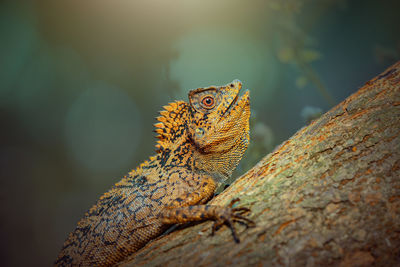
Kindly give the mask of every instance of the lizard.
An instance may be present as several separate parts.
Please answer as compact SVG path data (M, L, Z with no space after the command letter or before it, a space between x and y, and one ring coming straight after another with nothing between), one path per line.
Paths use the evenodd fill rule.
M255 223L243 215L250 210L245 207L232 207L240 199L235 199L227 206L210 205L206 204L213 196L218 185L229 178L241 159L249 143L250 98L248 89L240 96L242 84L238 79L226 85L198 88L190 91L188 95L189 102L176 101L164 106L154 126L157 134L156 154L130 172L99 198L78 223L75 230L69 234L55 262L55 266L111 266L121 261L160 235L173 224L209 220L213 220L212 234L222 226L227 224L235 241L239 242L234 225L235 221L250 227Z

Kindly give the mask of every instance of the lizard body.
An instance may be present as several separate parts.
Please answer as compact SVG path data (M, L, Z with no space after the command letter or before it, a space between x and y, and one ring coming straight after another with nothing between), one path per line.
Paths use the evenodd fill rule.
M247 91L239 98L239 92L242 86L240 81L236 80L224 86L201 88L189 91L189 103L181 101L173 102L163 108L155 126L158 139L156 147L157 154L132 171L103 195L78 223L76 228L68 237L55 263L56 266L110 266L122 260L162 233L172 224L204 220L214 220L213 232L224 224L231 228L233 236L237 240L232 222L253 223L241 215L249 209L243 208L232 208L232 203L227 207L204 205L213 195L218 184L228 178L240 160L249 143L249 121L250 111L249 92Z

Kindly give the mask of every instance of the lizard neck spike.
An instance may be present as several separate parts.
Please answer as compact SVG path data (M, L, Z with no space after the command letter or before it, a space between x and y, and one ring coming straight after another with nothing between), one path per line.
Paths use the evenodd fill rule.
M183 134L184 127L185 123L177 123L177 121L183 122L187 120L182 116L188 112L184 112L187 108L187 104L183 101L176 101L162 107L164 110L160 111L160 115L161 116L157 117L158 122L154 124L155 130L154 130L157 134L156 138L158 139L156 146L156 153L160 152L164 150L172 144L178 138Z

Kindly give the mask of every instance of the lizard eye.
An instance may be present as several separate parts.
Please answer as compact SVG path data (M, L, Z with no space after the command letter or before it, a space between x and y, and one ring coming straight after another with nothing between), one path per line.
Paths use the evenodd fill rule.
M204 97L201 101L202 106L207 109L210 109L214 107L215 103L214 98L211 96L208 96Z

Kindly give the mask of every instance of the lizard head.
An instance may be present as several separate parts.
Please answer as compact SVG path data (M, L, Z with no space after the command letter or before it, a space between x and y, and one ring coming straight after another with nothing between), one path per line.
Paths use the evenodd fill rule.
M223 86L212 86L205 88L199 88L189 92L189 112L188 137L194 145L196 149L195 157L196 159L196 168L213 176L219 182L229 177L241 159L249 143L249 126L250 108L249 91L246 91L241 97L239 94L243 84L238 79L232 82Z
M211 175L218 183L229 177L241 159L249 143L249 128L250 106L249 94L247 90L242 96L238 96L243 85L238 79L232 82L223 86L212 86L205 88L198 88L189 92L189 103L182 101L173 102L163 107L164 109L160 114L155 125L158 140L156 146L156 152L165 159L166 164L171 163L190 166L199 171Z

